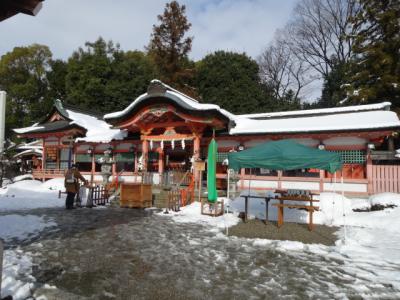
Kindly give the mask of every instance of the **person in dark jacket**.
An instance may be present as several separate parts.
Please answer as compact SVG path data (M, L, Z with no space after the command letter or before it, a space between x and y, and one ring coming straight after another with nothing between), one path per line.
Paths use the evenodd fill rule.
M82 176L77 167L76 164L72 164L70 169L68 169L65 175L64 185L66 189L67 194L66 203L66 209L72 209L75 196L79 191L79 180L83 181L86 185L87 184L87 180Z

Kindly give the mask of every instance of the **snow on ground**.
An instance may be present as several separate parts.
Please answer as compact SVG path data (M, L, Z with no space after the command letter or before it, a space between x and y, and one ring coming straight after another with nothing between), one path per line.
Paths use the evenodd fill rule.
M232 214L226 214L222 216L218 217L214 217L206 215L202 215L200 212L201 210L201 206L200 202L195 202L190 205L181 208L181 211L177 212L170 212L169 214L165 214L164 215L162 211L159 215L172 216L174 221L180 223L197 223L205 225L211 228L217 228L221 229L223 228L230 227L237 224L240 220L236 215Z
M10 184L0 190L0 211L41 208L52 207L60 207L64 205L66 199L58 199L58 187L60 186L59 179L55 180L51 180L44 183L34 180L25 180ZM55 188L57 189L50 189Z
M8 250L4 251L2 280L1 293L2 297L12 295L14 300L27 299L31 294L31 289L33 286L33 282L35 282L35 278L31 275L32 271L32 261L31 257L29 253L25 253L20 250Z
M298 259L308 259L316 255L339 261L342 268L349 277L358 277L375 283L377 288L392 287L400 292L400 194L387 193L374 195L367 199L350 199L334 193L321 193L319 205L320 211L314 213L314 223L332 226L341 226L338 235L338 240L335 246L313 245L307 245L300 242L286 241L277 241L261 239L254 239L253 245L257 247L270 247L294 256ZM191 222L200 223L215 229L235 225L239 220L236 213L244 211L244 199L239 197L228 203L229 207L234 213L219 217L201 216L200 211L200 203L195 203L183 208L179 213L172 213L172 220L179 222ZM265 201L253 197L249 202L249 217L265 219ZM294 209L285 209L284 214L285 222L291 222L308 223L308 212ZM361 297L373 298L373 291L362 285L355 284L351 287L359 291ZM396 207L377 211L354 212L353 209L368 209L377 204L385 206L390 205L396 205ZM271 205L276 200L271 200L269 208L269 220L277 220L277 208ZM388 297L393 298L389 291Z
M57 224L51 221L44 221L43 217L39 217L34 215L20 215L12 214L10 215L0 216L0 237L6 243L13 239L25 239L31 235L36 235L40 233L44 228L54 226Z

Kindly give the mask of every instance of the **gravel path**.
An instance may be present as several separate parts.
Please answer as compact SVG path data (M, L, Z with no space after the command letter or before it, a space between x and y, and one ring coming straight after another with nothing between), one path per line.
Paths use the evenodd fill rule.
M258 238L274 240L281 240L298 241L307 244L313 244L334 245L337 238L335 233L340 228L320 225L314 225L314 229L310 232L307 224L301 224L285 222L281 228L278 228L276 222L268 222L267 225L263 221L256 219L251 219L247 223L241 222L235 226L229 228L229 235L246 238Z

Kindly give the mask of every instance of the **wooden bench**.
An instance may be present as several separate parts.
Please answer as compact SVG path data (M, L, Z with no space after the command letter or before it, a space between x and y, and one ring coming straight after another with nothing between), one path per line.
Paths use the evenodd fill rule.
M278 227L282 226L284 222L284 208L295 209L304 209L308 211L309 215L309 220L308 227L311 232L313 229L313 215L314 211L319 211L319 207L314 205L315 202L319 202L319 200L314 200L310 194L310 196L306 195L287 195L276 198L281 203L275 203L271 205L278 207ZM306 204L296 204L284 203L284 201L290 201L309 202Z

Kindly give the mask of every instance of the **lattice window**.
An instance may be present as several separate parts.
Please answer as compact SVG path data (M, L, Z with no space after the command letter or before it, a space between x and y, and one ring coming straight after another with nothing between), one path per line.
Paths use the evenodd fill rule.
M340 153L342 158L343 163L348 164L364 164L366 160L366 152L362 150L344 150L342 151L334 151L332 152Z
M228 158L228 153L224 152L226 153L217 153L217 163L221 163L226 159Z

